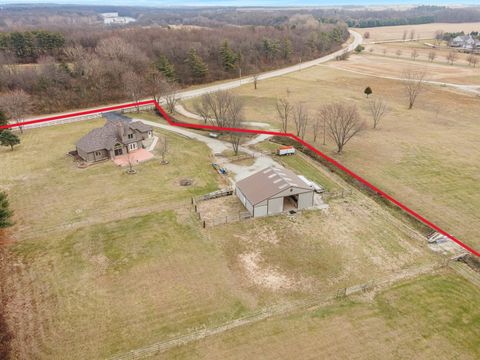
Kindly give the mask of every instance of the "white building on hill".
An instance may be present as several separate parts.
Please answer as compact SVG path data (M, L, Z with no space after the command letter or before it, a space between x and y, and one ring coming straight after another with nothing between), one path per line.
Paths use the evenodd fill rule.
M111 12L109 13L102 13L101 15L104 21L105 26L106 25L115 25L117 24L122 25L137 21L135 19L131 17L126 17L120 16L119 17L118 12Z

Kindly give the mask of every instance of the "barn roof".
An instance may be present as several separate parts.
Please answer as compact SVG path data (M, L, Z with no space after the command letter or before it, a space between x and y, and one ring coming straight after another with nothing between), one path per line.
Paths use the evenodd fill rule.
M312 189L300 178L294 173L288 169L275 167L268 167L240 181L238 181L236 185L253 206L289 188L298 188L312 191Z

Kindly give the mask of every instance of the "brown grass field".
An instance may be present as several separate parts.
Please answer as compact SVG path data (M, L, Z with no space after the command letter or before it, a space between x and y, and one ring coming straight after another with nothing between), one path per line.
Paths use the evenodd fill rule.
M0 236L0 302L7 324L14 336L11 345L12 359L106 359L176 338L187 339L180 345L167 347L163 353L147 353L141 358L176 359L235 359L322 358L391 359L408 358L431 359L476 359L480 357L480 338L479 288L445 265L445 258L429 250L424 236L398 216L307 157L299 154L279 160L283 165L322 184L328 192L328 210L304 211L294 216L282 215L203 228L190 203L190 198L226 186L226 181L211 168L212 154L205 144L165 132L154 131L169 138L168 165L160 165L158 151L154 159L135 166L138 174L130 175L109 161L79 170L67 154L81 135L102 124L100 120L27 130L13 151L0 147L0 188L8 192L16 224ZM389 102L389 112L377 130L368 129L346 146L344 154L336 155L332 142L317 147L472 246L480 250L480 185L479 98L448 88L428 85L413 110L408 110L401 82L357 74L348 70L392 76L407 66L421 66L416 62L362 53L345 62L335 62L260 83L256 92L251 84L235 90L246 102L246 120L268 122L278 127L275 111L276 98L288 96L292 102L305 102L315 119L317 109L326 102L341 101L356 104L366 122L370 124L364 89L367 85ZM439 79L476 79L474 70L431 63L430 70ZM247 317L253 319L249 324L190 342L189 336ZM369 283L369 291L336 300L339 289ZM222 203L202 203L203 207L227 206L240 211L234 197ZM257 144L258 149L271 150L276 147L269 142ZM178 182L186 177L193 180L192 186L182 187ZM153 114L143 113L138 116L162 122ZM258 314L271 313L267 319L255 320ZM306 140L313 141L310 129Z
M285 165L307 174L315 174L332 191L347 190L344 195L329 199L329 211L309 211L292 218L280 216L234 223L202 230L188 203L190 195L207 192L222 185L209 163L210 153L203 144L168 134L171 146L168 166L162 166L156 159L136 166L138 173L132 177L108 161L85 169L77 169L66 154L76 139L101 121L92 121L31 130L22 135L22 144L13 151L2 150L1 157L4 170L0 186L8 189L17 224L9 231L11 244L1 252L2 294L9 294L9 300L5 309L7 322L15 335L12 345L14 357L24 359L79 358L102 359L205 327L215 326L271 306L310 299L322 294L334 294L339 288L406 275L419 268L430 269L441 263L441 258L429 251L422 237L379 205L309 160L291 158ZM178 187L178 180L185 177L195 179L192 188Z
M420 56L414 62L410 57L410 51L404 50L404 57L394 57L393 53L384 57L383 52L366 53L359 56L352 56L350 60L345 62L336 62L326 65L337 69L342 69L367 75L398 78L402 78L404 69L413 69L426 72L426 80L465 85L477 85L480 90L480 65L476 68L469 67L465 59L466 55L460 55L459 59L453 66L446 63L444 56L439 54L435 62L429 62L427 58L429 50L419 51Z
M400 77L404 68L419 66L418 63L365 55L354 56L346 62L332 62L326 66L319 66L279 78L262 81L256 91L248 84L234 91L246 101L246 117L248 121L267 121L278 127L279 123L276 115L275 104L277 98L288 96L292 103L302 102L310 109L311 117L315 119L318 110L323 104L340 101L356 104L365 122L371 127L370 115L368 111L368 100L363 93L366 86L371 86L375 96L382 97L388 102L389 111L379 129L368 129L348 144L343 154L337 155L332 141L327 141L327 145L316 144L318 149L333 157L377 186L471 246L480 249L480 218L478 209L480 205L480 173L479 169L480 147L477 139L480 132L478 117L480 106L478 97L445 87L428 85L418 99L415 108L408 111L403 82L362 75L337 69L343 68ZM443 69L443 73L430 72L438 78L451 76L451 66L431 65ZM470 69L471 75L475 76L480 70ZM312 142L311 129L306 138ZM289 130L295 130L292 123Z
M395 26L377 27L371 28L353 29L363 35L366 31L370 33L370 38L366 39L366 43L374 41L402 40L404 31L408 31L407 38L408 40L410 37L410 33L413 29L415 33L414 39L433 39L437 31L441 30L445 32L458 32L463 31L466 33L473 31L478 31L480 28L480 23L463 23L459 24L453 23L438 23L414 25Z

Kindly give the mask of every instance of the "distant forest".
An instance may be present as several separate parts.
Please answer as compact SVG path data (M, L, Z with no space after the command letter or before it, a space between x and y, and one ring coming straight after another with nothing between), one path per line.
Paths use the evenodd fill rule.
M43 30L33 29L30 25L11 31L0 33L0 108L3 98L12 99L14 93L29 98L30 113L46 113L94 105L156 96L183 86L231 78L260 72L315 58L336 50L349 38L347 27L344 22L321 23L310 15L295 16L286 19L281 25L232 26L228 25L211 27L199 26L141 26L115 27L75 25L69 26L59 26L63 21L56 21L52 27L45 26Z
M170 91L184 86L249 75L315 58L338 49L348 37L348 26L356 27L413 24L436 22L467 22L480 21L480 8L455 8L424 6L403 10L368 11L363 8L315 9L205 8L160 9L148 8L100 6L21 5L4 5L0 14L0 107L2 98L15 98L19 94L28 98L32 107L24 112L44 113L158 95L158 91ZM126 26L104 26L100 13L113 11L122 16L133 16L137 21Z

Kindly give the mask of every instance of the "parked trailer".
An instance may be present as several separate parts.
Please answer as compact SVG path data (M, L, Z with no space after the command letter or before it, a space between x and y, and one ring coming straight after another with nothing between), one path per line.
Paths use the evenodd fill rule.
M212 167L221 174L224 175L228 174L226 169L221 167L217 164L216 163L212 163Z
M323 187L322 187L316 183L308 179L304 176L302 175L298 175L298 177L302 179L305 183L317 193L322 193L325 191Z
M295 149L293 146L283 146L277 149L277 155L281 156L288 155L294 155L296 150Z

